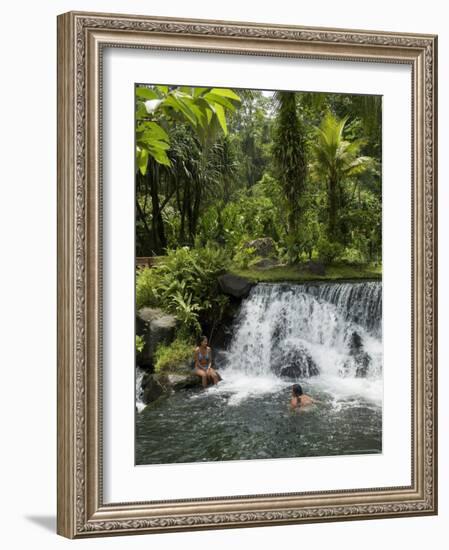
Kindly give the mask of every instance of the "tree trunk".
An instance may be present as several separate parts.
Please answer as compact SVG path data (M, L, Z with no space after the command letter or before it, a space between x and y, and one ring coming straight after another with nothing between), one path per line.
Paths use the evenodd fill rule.
M158 190L159 192L159 171L155 162L150 165L147 171L148 182L150 191L152 206L152 227L154 246L153 253L157 255L163 254L167 246L167 241L166 239L163 221L161 213Z
M200 211L201 197L201 186L200 182L196 182L195 193L192 208L190 224L189 231L190 229L190 237L193 245L196 235L197 231L198 220Z
M145 239L139 244L139 248L144 251L146 247L145 245L147 240L149 243L152 250L154 247L153 234L148 224L144 213L140 206L140 205L136 196L136 213L138 218L142 223L145 230L147 239ZM142 254L145 255L147 254Z
M137 172L136 177L136 221L138 220L142 223L143 229L143 233L136 231L136 246L138 251L138 255L150 255L154 247L153 233L148 224L148 218L145 207L147 201L148 191L146 179L140 172ZM144 207L142 208L139 202L139 196L144 195Z
M328 180L328 237L331 242L338 240L337 229L338 201L338 186L336 181L332 179Z

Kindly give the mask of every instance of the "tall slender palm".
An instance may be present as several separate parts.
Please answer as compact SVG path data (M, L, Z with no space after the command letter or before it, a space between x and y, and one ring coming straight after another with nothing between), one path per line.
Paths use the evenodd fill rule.
M296 241L299 236L298 232L301 221L302 206L301 202L305 191L307 172L306 151L306 143L303 126L298 111L296 94L292 92L280 91L275 94L276 122L274 136L273 152L278 178L283 190L286 199L287 221L287 231L290 242ZM294 262L297 258L297 252L293 251L295 247L290 246L289 255L290 262Z
M312 166L312 172L316 179L325 183L327 196L327 227L328 237L331 242L341 241L344 235L344 229L341 222L341 214L346 204L345 183L371 168L373 161L372 157L361 156L360 151L364 143L362 140L345 141L343 134L348 117L338 118L329 111L325 116L320 126L316 128L315 140L313 146L314 160Z
M233 186L236 179L238 165L236 158L235 150L228 136L226 136L214 144L209 156L209 164L214 167L217 173L220 185L215 190L214 196L217 198L222 198L225 204L229 202L233 191Z

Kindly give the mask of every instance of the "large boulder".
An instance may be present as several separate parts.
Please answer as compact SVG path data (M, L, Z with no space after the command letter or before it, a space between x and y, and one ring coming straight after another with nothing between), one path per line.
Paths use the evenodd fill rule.
M167 380L171 390L176 392L180 390L192 388L201 385L201 379L198 375L191 371L190 372L170 374L167 375Z
M319 369L308 350L304 347L300 345L286 347L286 349L278 350L272 355L272 362L277 375L284 378L295 379L308 378L319 375Z
M222 292L236 298L243 298L247 297L253 285L253 283L243 277L228 273L218 277L218 281Z
M369 354L364 349L363 339L358 332L354 331L350 334L348 344L349 358L344 362L342 375L355 375L355 377L362 378L367 376L372 361Z
M136 317L136 333L143 337L145 345L142 352L138 356L137 361L140 366L152 367L154 353L157 346L161 343L168 345L175 339L175 333L178 321L176 317L165 312L157 308L144 307L139 310Z
M201 378L189 369L184 372L176 373L146 373L142 380L142 388L143 392L142 397L142 401L147 405L154 402L163 397L167 397L173 393L183 390L197 387L201 385Z
M146 374L142 381L142 388L143 392L142 397L142 401L147 405L157 400L163 395L167 393L167 389L165 385L163 385L156 375L150 374Z
M269 237L265 237L261 238L255 239L244 244L244 248L250 248L254 249L254 254L264 258L276 255L276 247L274 241Z

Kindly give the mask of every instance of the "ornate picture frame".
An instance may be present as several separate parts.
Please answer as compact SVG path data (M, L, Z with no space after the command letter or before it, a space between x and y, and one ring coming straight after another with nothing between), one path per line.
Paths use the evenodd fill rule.
M58 16L58 435L58 533L68 538L271 525L312 522L428 515L437 514L437 85L437 36L429 35L331 29L74 12ZM412 103L412 205L412 276L411 457L412 483L406 486L280 494L264 494L155 501L139 502L105 503L103 498L102 389L103 358L102 349L103 312L102 215L102 56L104 47L188 51L211 53L403 64L411 67Z

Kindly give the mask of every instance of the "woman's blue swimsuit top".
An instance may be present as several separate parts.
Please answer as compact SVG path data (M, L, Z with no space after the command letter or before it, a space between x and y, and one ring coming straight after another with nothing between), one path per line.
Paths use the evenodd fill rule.
M209 352L208 350L205 356L202 354L200 348L198 351L198 357L199 367L205 370L207 367L209 363ZM201 363L204 359L207 363L205 365L201 364Z

